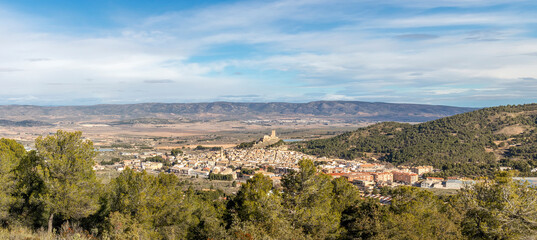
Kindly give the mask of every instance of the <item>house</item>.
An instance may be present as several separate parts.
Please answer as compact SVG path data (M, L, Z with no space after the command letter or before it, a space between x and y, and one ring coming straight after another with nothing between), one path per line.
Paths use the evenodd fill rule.
M425 173L431 172L433 171L433 167L431 166L419 166L415 167L412 167L410 170L414 173L418 174L420 176L424 174Z
M425 179L427 180L422 181L420 185L421 188L443 188L442 181L437 179Z
M374 181L357 180L352 182L352 183L358 187L361 191L370 191L374 189L375 183Z
M338 178L342 177L347 179L350 182L361 180L368 181L374 181L374 178L372 174L367 172L353 172L349 173L333 173L327 174L334 178Z
M445 181L445 188L448 189L460 189L464 186L463 181L456 179L449 179Z
M176 165L170 168L170 170L171 172L182 175L189 175L190 171L192 171L192 168L186 167L182 167L178 165Z
M397 172L393 172L393 181L396 182L400 182L411 185L418 181L418 174L414 173L400 172L395 171Z
M191 176L195 176L203 178L208 178L210 173L209 171L202 169L194 169L189 172L190 177Z
M374 181L374 177L372 174L365 172L357 172L353 173L350 173L343 176L343 177L347 178L350 182L361 180L366 181L370 181L370 182Z
M367 172L371 172L385 168L383 167L385 166L378 164L362 164L360 165L359 166L359 171Z
M232 175L233 180L237 179L237 176L236 171L235 171L231 168L227 168L220 173L220 174L227 175Z
M146 169L156 171L154 170L159 170L163 167L163 163L157 162L142 162L141 165L141 169Z
M393 173L389 172L381 172L379 173L373 173L375 183L376 182L393 182Z

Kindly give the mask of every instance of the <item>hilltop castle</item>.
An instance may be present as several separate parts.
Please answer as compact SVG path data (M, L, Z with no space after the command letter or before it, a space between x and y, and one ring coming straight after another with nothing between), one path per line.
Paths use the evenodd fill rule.
M257 142L254 146L254 148L263 148L270 145L274 144L280 141L280 137L279 139L276 135L276 131L274 130L273 129L271 135L264 135L264 137Z

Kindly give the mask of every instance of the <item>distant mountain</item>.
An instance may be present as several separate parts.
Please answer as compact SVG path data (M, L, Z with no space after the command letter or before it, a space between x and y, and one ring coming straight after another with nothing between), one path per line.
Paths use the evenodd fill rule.
M0 119L0 126L4 126L21 127L26 127L45 126L52 126L52 124L44 122L31 120L15 121Z
M351 101L317 101L306 103L286 103L282 102L262 103L245 103L223 102L201 103L155 103L108 105L78 106L67 106L51 107L10 105L0 106L0 118L15 118L36 119L36 117L53 117L57 120L68 120L85 119L92 116L108 119L125 120L144 118L174 118L209 119L253 119L271 117L289 118L304 117L329 118L353 121L387 121L410 122L423 122L470 111L476 109L433 105L407 104L379 103Z
M537 104L528 104L515 106L504 106L482 109L436 120L414 125L404 123L388 122L379 123L331 138L298 143L292 146L295 149L310 154L322 156L330 156L350 159L374 155L385 161L398 165L431 165L443 170L443 176L457 175L468 176L490 175L501 166L511 167L518 170L527 175L536 174L530 171L537 167Z

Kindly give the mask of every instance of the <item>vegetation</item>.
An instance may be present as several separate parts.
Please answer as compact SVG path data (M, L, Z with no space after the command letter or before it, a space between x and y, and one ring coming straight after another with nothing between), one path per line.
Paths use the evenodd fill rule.
M108 160L104 160L99 163L102 165L113 165L117 163L121 162L121 159L116 157L117 158L113 158L107 161Z
M508 166L512 166L528 174L530 169L537 167L537 123L537 104L514 106L504 106L488 108L414 125L402 123L390 122L381 123L331 138L297 143L293 145L295 149L309 154L353 159L371 154L379 155L381 160L398 165L432 165L436 168L443 170L441 176L492 176L504 159Z
M280 147L281 146L285 145L285 142L283 140L279 140L279 141L273 144L271 144L266 147L267 149Z
M70 133L59 130L55 135L46 137L38 137L35 141L38 158L32 157L33 160L39 161L38 165L34 172L29 173L35 175L44 188L40 192L37 197L42 203L48 215L48 231L52 232L54 216L59 215L68 221L72 219L77 220L87 217L98 209L97 198L97 193L100 187L96 179L95 173L92 169L94 164L93 159L96 155L92 142L82 140L81 136L81 132Z
M209 175L209 179L212 180L222 180L231 181L233 180L233 176L230 174L218 174L210 173Z
M175 157L177 157L179 155L183 154L183 151L179 148L174 148L176 149L172 149L170 154Z
M252 148L256 143L256 141L252 141L250 142L244 142L239 144L236 148L239 149L245 149Z
M0 229L0 238L15 239L22 237L26 239L533 239L537 237L537 189L525 183L513 181L510 172L500 172L492 179L486 179L454 195L439 197L428 191L412 187L400 187L381 191L394 197L390 205L383 205L373 199L362 199L357 188L343 178L334 179L318 171L311 160L299 161L300 170L283 176L281 187L275 188L270 178L257 174L243 184L236 195L227 195L220 190L195 191L173 174L152 175L127 169L106 185L97 182L92 168L95 152L91 142L83 140L80 132L68 132L58 131L55 135L36 139L36 151L26 152L21 145L12 140L0 139L0 188L0 218L2 225ZM48 233L40 230L46 227L50 229Z
M149 157L144 160L144 162L156 162L163 163L164 166L172 166L172 164L170 160L166 159L161 156L156 156L152 157Z
M113 148L122 148L127 149L132 148L134 147L130 144L126 143L114 143L113 145L112 143L110 147Z
M221 147L206 147L201 145L197 145L199 146L195 146L197 147L193 149L195 150L199 150L204 151L204 150L215 151L219 151L223 148Z

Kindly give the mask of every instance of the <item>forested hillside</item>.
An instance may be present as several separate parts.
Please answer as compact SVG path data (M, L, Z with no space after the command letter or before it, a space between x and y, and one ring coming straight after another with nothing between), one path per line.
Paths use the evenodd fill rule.
M337 157L349 159L365 156L365 153L374 153L381 156L381 160L390 162L396 165L432 165L437 168L444 170L443 175L454 175L475 176L490 175L501 166L509 166L528 174L531 169L537 167L537 104L526 104L528 105L504 106L482 109L415 125L391 122L384 122L328 139L316 140L297 144L292 147L308 154Z
M537 235L537 190L533 187L513 181L508 172L498 173L495 179L481 182L470 188L462 190L456 195L441 198L428 191L412 187L401 187L383 190L384 194L392 195L393 199L390 205L383 205L374 199L363 199L358 189L344 178L334 178L318 171L312 161L306 159L299 162L300 171L293 171L285 175L280 186L275 186L270 178L258 174L243 184L237 194L227 195L217 189L206 191L195 191L184 181L172 174L152 175L127 169L109 183L104 184L97 180L92 169L95 152L91 141L83 140L80 132L72 133L59 131L54 135L38 138L35 143L37 150L28 152L14 140L0 139L0 239L239 239L244 240L265 239L534 239Z

